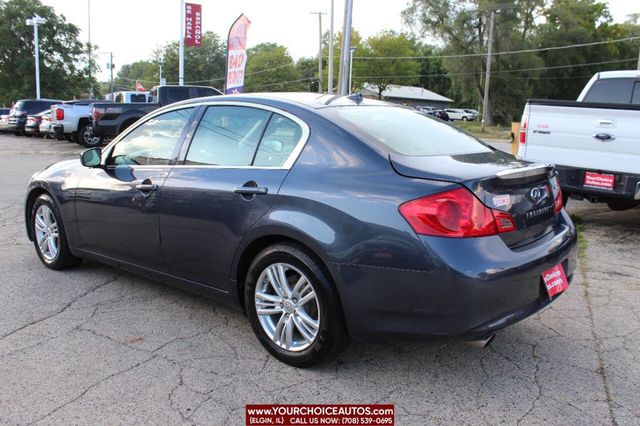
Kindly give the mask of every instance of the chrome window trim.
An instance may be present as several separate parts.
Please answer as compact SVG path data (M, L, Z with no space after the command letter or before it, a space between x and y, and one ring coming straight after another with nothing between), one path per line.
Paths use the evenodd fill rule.
M162 114L181 109L216 106L236 106L260 109L281 115L293 121L301 127L302 133L300 139L282 166L231 166L209 165L189 165L181 164L152 166L154 165L137 165L136 168L141 167L164 167L229 169L264 169L289 170L298 158L306 144L310 135L310 129L307 123L298 117L284 110L270 106L252 102L230 101L206 101L193 103L164 107L150 113L139 120L128 128L107 145L103 151L103 162L109 156L113 147L134 130L155 117ZM191 143L193 137L188 141L182 143Z

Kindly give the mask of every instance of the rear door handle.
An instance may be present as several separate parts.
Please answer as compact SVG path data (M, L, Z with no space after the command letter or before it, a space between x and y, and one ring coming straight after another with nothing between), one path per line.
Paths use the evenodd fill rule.
M158 185L154 184L146 184L142 183L144 184L139 184L135 186L136 189L140 191L145 192L157 191L158 189Z
M610 141L615 140L615 136L612 135L607 133L597 133L599 134L594 134L593 137L594 138L604 142L606 141Z
M264 195L268 193L268 188L264 187L250 187L245 186L241 187L235 187L234 192L239 194L246 195Z

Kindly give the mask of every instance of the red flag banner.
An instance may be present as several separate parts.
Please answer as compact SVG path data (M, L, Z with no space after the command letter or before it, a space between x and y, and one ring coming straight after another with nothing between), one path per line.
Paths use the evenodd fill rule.
M246 51L247 31L252 22L243 14L234 22L230 29L227 44L227 67L225 93L243 93L244 77L247 58Z
M189 3L185 3L185 23L184 46L190 46L201 47L202 39L202 6L199 4Z
M135 87L136 91L141 92L147 91L146 90L143 86L139 81L136 81Z

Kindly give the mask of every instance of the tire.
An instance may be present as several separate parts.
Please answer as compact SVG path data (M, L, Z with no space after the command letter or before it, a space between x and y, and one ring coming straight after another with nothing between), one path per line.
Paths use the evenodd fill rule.
M564 207L566 207L569 199L570 197L568 193L563 192L562 196L563 206Z
M83 259L76 257L71 254L59 209L51 197L47 194L42 194L36 200L32 208L30 217L33 231L33 240L36 252L44 265L51 269L58 270L65 269L79 264ZM39 241L47 243L40 244Z
M622 211L630 209L635 207L639 205L639 203L638 202L628 201L608 200L607 204L610 209L614 211Z
M276 244L265 249L258 254L249 267L244 290L246 311L253 330L260 342L272 356L285 363L297 367L307 367L329 360L338 354L348 342L341 305L336 291L322 265L304 248L294 244ZM272 284L273 280L279 282L279 271L284 271L288 289L280 288L279 292L289 292L289 296L284 298L278 296L278 292ZM274 314L263 314L259 316L257 308L258 303L263 310L273 308ZM301 299L309 299L304 304L300 304ZM307 280L302 282L301 276ZM278 303L278 299L285 302Z
M79 130L77 135L78 143L88 148L97 147L101 146L104 141L104 137L90 136L90 126L86 125Z
M463 116L462 119L462 121L468 121L468 118L465 116Z

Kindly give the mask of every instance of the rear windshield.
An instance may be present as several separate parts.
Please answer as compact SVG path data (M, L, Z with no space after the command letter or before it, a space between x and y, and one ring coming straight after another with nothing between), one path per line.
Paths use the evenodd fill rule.
M364 132L393 151L405 155L425 156L438 155L451 155L490 152L492 150L474 138L445 123L439 121L425 114L407 108L387 106L354 106L352 107L340 107L334 109L340 118Z
M40 112L51 106L52 104L59 103L58 101L18 101L15 105L15 109L20 111L24 111L30 114L32 114Z
M596 81L584 98L584 102L618 103L627 104L631 102L634 79L624 78L616 78L612 79L601 79Z

